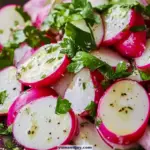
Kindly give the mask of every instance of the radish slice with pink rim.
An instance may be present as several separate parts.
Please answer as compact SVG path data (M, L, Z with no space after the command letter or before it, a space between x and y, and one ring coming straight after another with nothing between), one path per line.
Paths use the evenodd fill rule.
M81 114L83 115L85 111L85 109L91 102L92 101L96 103L97 104L104 91L103 90L100 83L98 75L99 73L94 72L92 73L87 69L82 69L81 71L74 76L73 80L70 84L65 93L64 98L68 99L72 104L72 108L75 112L77 114Z
M22 17L16 10L17 5L9 5L2 7L0 10L0 18L4 21L1 21L0 25L0 29L2 33L0 35L0 43L3 45L7 43L11 35L11 29L12 29L17 26L24 26L25 24L24 19Z
M0 116L2 115L6 115L8 112L8 110L11 105L15 100L16 97L18 97L23 89L23 87L21 83L20 84L16 77L17 71L15 67L13 66L5 68L2 70L0 70L0 92L1 98L3 97L3 100L1 99L0 110Z
M139 57L135 59L136 67L140 70L145 71L149 71L150 69L150 39L148 39L146 44L146 48L141 57Z
M120 40L124 38L129 35L130 32L129 31L130 28L135 25L135 20L139 18L137 18L137 13L133 10L131 10L127 11L126 8L121 7L117 6L115 6L108 9L108 12L103 15L103 19L105 28L105 34L103 44L104 45L108 46L116 43Z
M46 149L50 150L52 149L56 149L57 146L67 144L71 141L76 131L77 125L77 119L75 115L71 109L68 113L61 115L62 114L59 115L55 114L57 99L56 92L49 88L37 89L38 88L35 89L31 89L25 92L19 97L18 97L9 110L8 119L8 125L13 123L13 135L15 139L19 144L23 146L28 150L42 149Z
M134 81L130 80L122 80L115 83L108 89L107 90L101 99L98 106L97 113L97 118L101 118L102 122L97 128L100 133L104 136L104 138L113 143L123 145L128 145L133 143L140 139L140 138L144 133L149 120L150 104L148 95L144 88L141 85Z
M125 62L129 68L130 64L129 61L121 56L116 52L108 48L101 48L98 50L92 51L91 54L101 60L105 62L115 69L120 62Z
M25 85L30 86L38 87L45 86L56 83L56 82L64 73L69 63L69 59L68 58L65 54L60 54L61 48L59 45L60 44L49 44L41 47L28 59L22 64L18 67L18 75L19 81Z

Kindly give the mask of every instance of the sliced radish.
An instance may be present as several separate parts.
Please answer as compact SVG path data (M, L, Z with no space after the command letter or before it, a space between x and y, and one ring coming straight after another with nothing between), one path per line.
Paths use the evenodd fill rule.
M106 4L110 3L109 2L108 0L88 0L92 5L94 7Z
M72 81L74 76L74 74L70 73L68 73L68 72L64 74L63 77L62 77L56 82L57 83L52 86L55 91L62 97L64 97L64 95L68 87Z
M103 40L104 35L104 31L103 22L100 15L99 14L100 24L95 24L91 27L91 31L92 30L96 45L98 46L96 47L99 47ZM72 24L84 31L87 32L91 33L90 32L90 30L85 21L86 20L80 20L76 21L73 21Z
M130 150L138 148L138 144L136 143L128 145L121 145L112 143L106 139L105 138L99 131L101 137L105 142L107 144L113 149L118 150Z
M19 66L18 71L18 77L19 79L24 85L37 87L42 86L46 86L56 82L66 70L67 66L69 63L69 61L66 55L65 54L61 54L60 51L61 50L59 45L55 44L49 44L44 46L43 46L36 51L33 55L22 64Z
M78 145L80 145L93 146L93 150L112 150L102 139L99 135L96 129L95 125L84 119L79 118L80 127L80 131L79 135L74 137L73 142L73 144Z
M136 65L137 68L143 71L145 71L150 70L150 39L148 39L146 44L146 48L144 52L141 57L139 57L135 59Z
M49 13L53 8L56 3L60 3L62 1L60 0L31 0L25 4L24 7L24 11L28 13L29 14L31 18L33 23L38 27L40 27L40 26L46 18L47 17Z
M30 54L28 53L32 54L33 52L32 48L26 44L21 45L19 48L18 47L15 51L14 56L14 62L15 66L18 66L19 62L23 59L25 55Z
M129 61L122 57L116 52L108 48L101 48L98 50L93 51L90 53L99 59L105 62L114 68L116 68L119 63L123 61L124 62L126 62L127 66L131 66L130 65Z
M103 90L101 86L99 80L98 82L97 74L91 73L90 72L88 69L84 69L74 76L73 80L66 91L65 94L64 98L68 99L72 104L72 108L75 112L76 114L80 114L84 112L86 107L93 101L97 104L100 98L103 93Z
M58 146L64 144L68 144L73 137L75 133L77 124L77 120L75 115L72 110L67 113L62 115L59 115L55 114L55 110L57 101L57 97L55 93L52 89L48 89L44 88L42 89L32 89L25 92L19 97L17 99L10 108L8 116L9 123L12 124L13 122L13 133L14 137L18 143L28 149L54 149Z
M0 26L1 33L0 36L0 42L2 45L7 43L8 39L9 40L11 33L11 29L15 27L16 25L23 26L25 25L24 19L22 17L19 13L15 10L17 6L15 5L8 5L0 9L0 17L2 21L1 20Z
M138 141L137 140L143 135L147 125L149 117L150 108L150 104L148 95L145 90L141 85L134 81L130 80L123 80L115 83L106 91L104 95L101 99L98 108L97 113L98 119L99 117L102 121L102 122L98 128L98 131L110 142L122 145L128 145Z
M134 32L130 33L127 37L120 41L116 44L116 48L120 54L122 54L124 56L131 58L140 57L144 51L146 46L146 31L142 31L140 32ZM145 25L143 17L142 18L141 14L137 13L136 16L137 16L137 20L134 22L136 23L135 26Z
M104 38L103 45L111 45L117 42L125 37L129 34L129 30L134 24L135 26L135 20L139 18L137 18L137 13L133 10L131 10L127 11L127 9L117 5L114 5L116 6L110 8L103 16L104 23L105 29L105 34Z
M149 150L150 148L150 141L149 143L150 139L150 127L148 126L144 134L139 141L139 143L145 150Z
M0 71L0 99L1 100L0 105L0 115L4 115L7 114L9 108L13 102L14 102L15 98L19 96L21 91L22 91L22 86L19 82L16 77L16 71L17 71L15 67L11 66L11 67L6 68ZM5 98L2 101L2 92Z

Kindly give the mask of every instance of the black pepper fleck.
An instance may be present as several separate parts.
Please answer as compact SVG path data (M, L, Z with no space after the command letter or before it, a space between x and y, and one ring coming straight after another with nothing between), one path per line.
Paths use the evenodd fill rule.
M56 138L59 139L59 137Z
M60 125L60 122L56 123L59 125Z
M16 90L16 88L13 88L13 90Z
M128 94L124 93L121 93L121 96L126 96Z

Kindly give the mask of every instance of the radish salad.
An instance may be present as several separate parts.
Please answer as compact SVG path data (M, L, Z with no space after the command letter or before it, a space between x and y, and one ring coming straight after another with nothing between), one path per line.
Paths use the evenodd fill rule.
M13 150L58 150L62 146L92 146L94 150L150 150L150 49L150 0L30 0L22 6L12 4L5 6L0 9L0 17L2 20L0 23L0 149Z

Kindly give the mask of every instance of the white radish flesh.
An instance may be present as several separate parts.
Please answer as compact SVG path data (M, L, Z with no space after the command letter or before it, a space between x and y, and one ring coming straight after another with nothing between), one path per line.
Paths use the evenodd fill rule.
M128 66L130 65L128 61L129 60L127 60L119 55L118 53L108 48L102 48L98 50L96 50L91 52L92 55L105 62L111 66L115 68L116 68L119 63L121 62L125 62L127 65Z
M143 56L141 56L137 58L135 58L136 65L138 69L143 70L145 71L150 69L150 39L148 39L146 44L146 48L142 55Z
M103 140L99 135L96 129L95 125L84 119L82 119L78 117L79 119L80 127L79 131L80 129L80 131L79 135L74 137L73 142L73 144L78 145L80 145L93 146L93 150L112 150Z
M98 117L100 117L102 121L102 123L99 128L100 131L106 139L117 144L125 144L127 145L137 141L142 135L144 132L147 125L148 120L149 116L149 112L150 108L149 99L148 95L145 90L141 85L134 81L130 80L123 80L115 83L108 89L103 97L102 97L98 107Z
M67 59L66 55L60 53L60 50L59 45L55 44L51 44L43 46L36 51L33 55L22 64L20 65L18 69L18 73L20 81L27 85L36 86L40 86L47 85L53 82L55 82L56 78L61 77L61 74L63 74L69 62L68 61L68 57ZM54 78L52 79L54 80L50 79L49 81L45 81L43 80L50 77ZM56 71L56 75L54 77L53 73L54 75Z
M103 39L104 35L104 29L102 20L100 15L99 14L100 24L95 24L91 27L91 31L92 30L96 45L98 46L96 47L99 47ZM86 20L80 20L76 21L73 21L72 24L84 31L90 33L90 30L85 21Z
M92 5L94 7L102 5L105 5L109 3L109 1L107 0L88 0Z
M25 25L24 19L22 17L19 13L15 10L17 6L15 5L8 5L6 6L2 8L1 8L0 12L0 16L1 20L4 20L2 21L1 21L0 25L0 29L2 33L0 35L0 42L2 45L7 43L10 38L11 34L11 29L15 27L16 25L23 26Z
M19 82L16 77L16 68L14 67L10 67L6 68L0 71L0 93L6 91L6 96L7 94L5 101L4 99L4 103L1 103L0 106L0 115L7 114L9 108L13 102L14 102L15 98L19 96L21 91L22 91L22 86Z
M53 88L58 94L59 95L62 97L64 97L64 95L68 87L72 81L74 76L74 74L70 73L65 73L63 76L57 83L52 86Z
M132 74L126 78L129 79L139 82L142 82L143 81L138 70L134 70Z
M13 126L13 133L14 137L17 141L20 144L27 148L38 149L44 150L46 149L50 149L60 145L65 142L70 135L70 133L72 130L72 119L70 113L68 113L64 115L59 115L55 114L55 110L57 101L57 97L50 96L46 97L40 98L35 101L33 101L21 108L15 119Z
M99 97L100 97L99 93L96 93L96 88L92 80L91 74L89 70L88 69L84 69L74 76L73 80L66 91L65 94L64 98L68 99L72 104L72 108L75 112L76 114L80 114L85 111L85 109L91 102L92 101L97 103L99 101ZM96 94L98 94L98 99L96 98L97 96ZM103 91L102 92L103 94Z

